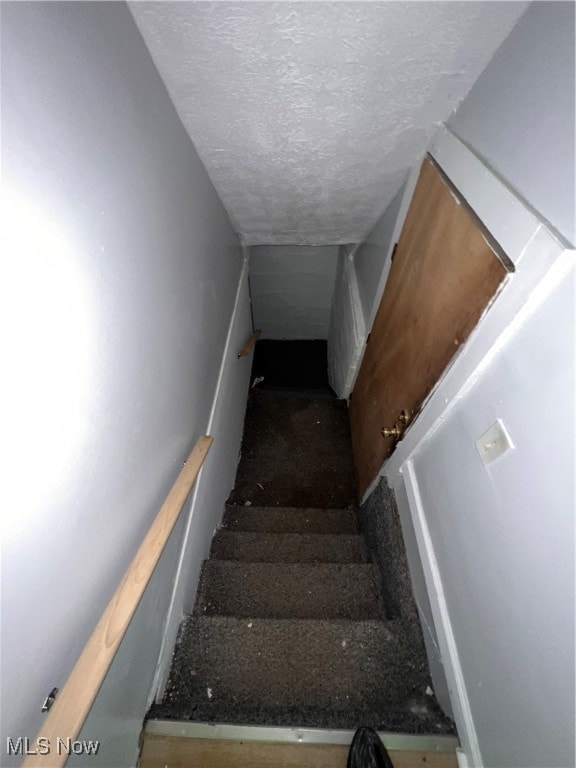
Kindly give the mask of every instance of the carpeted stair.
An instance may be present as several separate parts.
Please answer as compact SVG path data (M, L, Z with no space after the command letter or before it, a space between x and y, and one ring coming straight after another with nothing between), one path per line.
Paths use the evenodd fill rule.
M256 531L243 531L222 529L217 531L213 539L210 556L217 560L229 560L254 563L260 562L315 563L368 563L368 553L362 536L357 534L339 533L284 533Z
M401 618L387 618L381 591L381 571L370 560L353 504L354 492L346 402L335 399L325 387L319 396L275 389L251 391L237 481L202 571L194 612L182 624L164 701L151 709L150 717L201 722L353 729L362 724L383 730L438 734L452 731L452 723L443 716L432 694L422 642Z

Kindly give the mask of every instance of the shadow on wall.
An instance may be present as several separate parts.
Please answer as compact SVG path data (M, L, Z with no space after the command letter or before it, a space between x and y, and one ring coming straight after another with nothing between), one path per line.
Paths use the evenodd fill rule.
M254 326L262 330L262 339L327 339L338 258L339 246L255 246L250 249L250 281Z

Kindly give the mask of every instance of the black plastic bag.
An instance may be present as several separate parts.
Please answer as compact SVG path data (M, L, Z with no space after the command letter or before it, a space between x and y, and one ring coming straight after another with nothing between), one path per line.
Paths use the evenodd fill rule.
M352 742L348 757L347 768L393 768L392 762L385 748L376 732L372 729L367 727L361 727L357 729Z

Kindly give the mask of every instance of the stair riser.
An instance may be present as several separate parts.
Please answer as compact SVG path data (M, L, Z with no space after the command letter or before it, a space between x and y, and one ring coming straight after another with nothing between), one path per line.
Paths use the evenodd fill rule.
M358 535L340 534L274 534L228 531L221 529L216 534L213 540L210 555L211 559L250 562L322 563L368 563L368 553L362 537Z
M358 534L356 513L350 510L283 508L228 507L223 520L223 527L229 530L239 531L273 533Z
M379 594L377 573L373 565L245 563L209 560L204 563L195 615L218 615L251 618L299 618L359 620L366 619L385 619Z

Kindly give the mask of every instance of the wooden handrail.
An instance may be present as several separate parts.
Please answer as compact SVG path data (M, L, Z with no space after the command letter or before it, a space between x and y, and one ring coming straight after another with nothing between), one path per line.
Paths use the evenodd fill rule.
M261 330L255 330L238 353L238 358L246 356L251 352L253 348L261 334Z
M211 436L202 436L197 441L110 602L104 612L63 687L49 711L37 737L44 740L39 743L48 748L47 754L28 755L22 763L22 768L60 768L65 765L68 755L62 744L77 738L143 594L213 441Z

